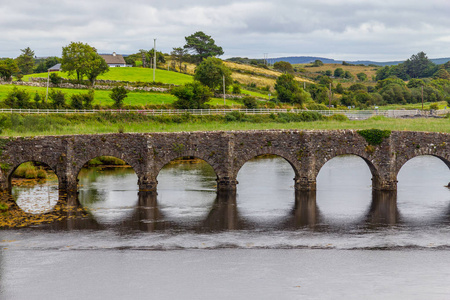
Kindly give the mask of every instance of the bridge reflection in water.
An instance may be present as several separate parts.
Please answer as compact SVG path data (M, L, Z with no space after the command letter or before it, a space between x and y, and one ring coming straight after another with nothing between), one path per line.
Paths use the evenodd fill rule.
M233 230L248 230L258 228L254 222L241 216L236 201L236 191L219 191L214 202L205 219L198 222L186 223L167 220L158 203L158 195L154 192L139 192L137 204L127 218L115 223L106 224L99 222L89 210L81 204L77 194L61 194L54 211L39 215L44 221L36 228L58 230L100 230L104 229L131 230L137 230L147 232L170 230L178 230L200 232L213 232ZM264 229L277 230L308 229L320 231L332 231L340 228L337 224L327 223L320 213L320 209L316 201L316 194L312 192L295 191L295 202L291 210L281 223L274 223ZM395 192L387 192L373 191L370 207L363 217L352 225L372 228L383 227L390 225L400 225L402 222L398 211ZM12 207L12 211L21 210L17 205ZM450 216L450 206L447 215Z

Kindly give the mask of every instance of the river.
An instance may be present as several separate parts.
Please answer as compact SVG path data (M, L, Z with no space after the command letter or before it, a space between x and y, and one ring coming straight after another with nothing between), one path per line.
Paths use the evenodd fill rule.
M138 193L137 177L131 168L94 168L83 170L79 177L80 188L78 197L58 198L56 183L51 181L35 186L18 186L13 189L13 196L21 209L37 215L55 213L55 208L70 203L71 210L62 209L52 222L1 231L0 254L0 299L301 299L450 299L450 189L444 186L450 181L450 169L436 157L424 156L412 159L399 171L398 193L373 193L371 187L371 173L365 162L356 156L342 156L331 160L322 168L317 179L317 193L294 192L294 171L285 160L277 157L258 158L247 162L239 172L237 193L216 193L214 170L203 162L186 162L167 165L158 176L158 193Z

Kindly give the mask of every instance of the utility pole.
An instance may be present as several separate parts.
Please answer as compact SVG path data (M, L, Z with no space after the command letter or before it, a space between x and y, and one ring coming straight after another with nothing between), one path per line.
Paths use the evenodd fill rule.
M226 92L225 83L225 77L223 73L223 93L224 105L226 105L226 101L225 90Z
M331 85L332 85L330 82L329 87L329 108L331 108L331 100L332 96Z
M154 54L153 69L153 82L155 82L155 78L156 66L156 38L154 38Z
M424 108L424 103L423 90L423 86L422 84L421 91L422 105L422 111Z
M49 78L50 70L48 70L47 86L46 93L46 99L45 100L47 104L48 101L48 94L49 82Z

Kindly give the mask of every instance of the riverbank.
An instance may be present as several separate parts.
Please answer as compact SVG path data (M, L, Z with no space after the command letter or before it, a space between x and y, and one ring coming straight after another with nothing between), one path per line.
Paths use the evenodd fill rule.
M56 114L52 115L12 114L0 114L0 124L3 136L25 136L48 135L83 134L115 133L120 132L168 132L191 131L215 131L285 129L318 130L354 129L356 130L374 128L383 130L445 132L450 134L450 118L442 118L393 119L379 116L364 120L349 120L344 116L339 115L330 117L326 117L312 112L301 113L303 114L282 113L267 115L246 115L239 113L230 113L226 115L218 115L196 116L188 114L183 115L153 116L134 113L113 114L109 113L82 114L74 115Z

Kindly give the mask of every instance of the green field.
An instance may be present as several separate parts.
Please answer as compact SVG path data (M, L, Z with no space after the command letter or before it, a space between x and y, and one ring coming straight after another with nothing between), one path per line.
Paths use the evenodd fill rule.
M124 102L124 106L164 105L171 104L176 101L176 97L168 93L148 92L130 92ZM112 91L106 90L95 90L95 93L93 105L108 106L112 106L113 102L109 96ZM37 92L45 97L46 88L41 87L17 86L17 88L27 90L31 96L31 102L35 94ZM70 96L74 94L87 93L88 90L56 88L62 91L66 94L66 103L70 104ZM0 100L3 101L7 95L16 86L12 85L0 85ZM207 103L211 105L223 105L223 99L213 98ZM226 106L241 106L241 104L235 101L226 99Z
M153 70L148 68L125 67L117 68L110 68L107 73L98 77L98 79L107 80L121 81L138 82L153 82ZM192 81L193 80L191 75L170 71L158 69L156 71L155 81L167 84L181 85ZM29 77L36 77L47 78L48 73L38 73L24 76L23 80L27 82ZM68 78L68 73L57 72L62 78ZM72 76L71 79L75 79Z
M324 120L309 122L283 122L273 120L270 116L248 116L247 120L227 122L227 118L223 116L165 116L155 117L142 114L120 114L100 113L98 114L76 114L66 115L62 114L44 115L32 115L4 114L0 115L3 125L3 136L25 136L48 135L79 134L112 133L122 130L126 132L168 132L187 131L250 130L275 129L325 130L348 129L366 129L375 128L385 130L397 130L441 132L450 133L450 118L393 119L378 117L362 121L338 121L325 118Z

